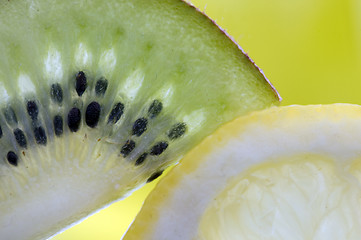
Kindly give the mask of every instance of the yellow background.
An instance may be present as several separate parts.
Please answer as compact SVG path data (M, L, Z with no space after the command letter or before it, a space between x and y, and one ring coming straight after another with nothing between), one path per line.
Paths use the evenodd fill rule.
M263 71L279 92L283 98L283 105L296 104L312 104L342 102L356 103L361 104L361 0L193 0L192 3L205 12L213 19L235 39ZM152 184L137 192L127 199L103 210L76 226L55 237L56 240L119 240L131 222L146 195L155 184Z

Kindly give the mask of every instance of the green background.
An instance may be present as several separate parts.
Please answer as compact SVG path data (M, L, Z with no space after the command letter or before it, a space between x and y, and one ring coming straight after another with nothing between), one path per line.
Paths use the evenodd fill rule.
M213 19L234 38L264 72L283 98L282 105L299 104L324 104L338 102L361 103L361 1L357 0L234 0L193 0L192 3ZM103 210L76 226L55 237L56 240L77 240L81 239L94 240L119 240L124 233L139 209L146 195L155 184L151 184L135 193L130 197Z

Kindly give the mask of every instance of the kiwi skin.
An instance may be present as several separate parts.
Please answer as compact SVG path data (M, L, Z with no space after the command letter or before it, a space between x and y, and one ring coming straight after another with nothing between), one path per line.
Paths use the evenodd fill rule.
M40 0L0 1L0 125L1 129L0 146L1 151L0 176L0 239L44 239L114 201L123 198L142 185L155 179L169 166L176 163L185 153L221 124L247 112L278 104L278 95L259 70L248 57L207 18L185 3L177 0L113 0L105 1L66 0L60 1Z

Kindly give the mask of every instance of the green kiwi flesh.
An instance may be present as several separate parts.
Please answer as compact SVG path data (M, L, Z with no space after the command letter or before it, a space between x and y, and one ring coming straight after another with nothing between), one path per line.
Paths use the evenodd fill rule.
M45 239L113 201L123 198L137 188L159 176L165 168L175 163L192 147L222 124L250 111L268 107L279 102L278 94L251 60L212 21L192 7L179 0L13 0L0 2L0 212L0 239Z

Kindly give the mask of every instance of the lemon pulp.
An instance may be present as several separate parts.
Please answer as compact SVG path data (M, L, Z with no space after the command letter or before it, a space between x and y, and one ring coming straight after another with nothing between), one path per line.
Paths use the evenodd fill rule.
M341 169L335 164L336 160L327 156L312 154L303 154L282 160L261 164L241 174L231 181L226 187L209 205L200 221L199 234L199 239L319 239L343 239L346 235L348 239L355 239L361 235L360 221L361 213L361 190L359 185L360 175L354 176L346 169ZM354 174L356 169L352 168Z
M198 239L358 239L361 234L361 190L360 186L361 178L361 106L346 104L335 104L322 106L292 106L269 109L243 117L223 126L194 149L161 181L149 196L140 212L124 239L155 239L159 240Z

